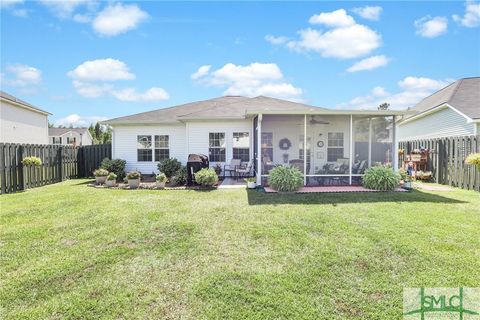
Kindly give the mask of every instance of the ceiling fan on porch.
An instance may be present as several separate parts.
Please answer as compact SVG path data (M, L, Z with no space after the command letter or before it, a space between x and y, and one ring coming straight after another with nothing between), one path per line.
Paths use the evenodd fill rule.
M323 124L328 125L329 123L328 121L322 120L323 119L317 120L315 117L315 115L311 115L310 118L309 123L312 125L319 124Z

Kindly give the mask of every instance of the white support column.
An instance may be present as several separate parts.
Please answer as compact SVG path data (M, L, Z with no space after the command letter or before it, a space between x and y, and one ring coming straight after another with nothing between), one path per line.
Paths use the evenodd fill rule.
M393 130L392 128L393 137L392 142L393 140L393 145L392 164L394 171L398 171L398 142L397 135L396 120L396 116L393 116L393 124L392 122Z
M303 145L304 163L304 184L306 187L307 183L307 152L306 148L307 142L307 116L305 113L304 118L304 134Z
M372 154L372 119L370 116L369 121L369 125L368 142L368 168L372 167L371 166Z
M350 145L349 149L350 153L349 158L349 183L351 186L352 182L352 175L353 157L353 115L350 115Z
M262 173L262 168L261 141L261 137L262 131L261 133L262 118L263 118L262 114L258 114L257 125L257 129L256 127L257 133L257 185L261 185L262 179L261 177Z

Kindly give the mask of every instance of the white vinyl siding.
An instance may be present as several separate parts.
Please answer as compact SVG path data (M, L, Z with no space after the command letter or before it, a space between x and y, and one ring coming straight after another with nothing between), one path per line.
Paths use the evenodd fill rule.
M466 118L461 115L448 107L420 118L398 125L398 140L400 141L404 140L427 139L443 137L447 137L469 135L474 135L474 123L468 123Z
M48 144L48 120L47 115L32 111L12 104L2 100L0 103L0 142L9 143L36 144Z
M157 135L169 135L169 154L171 158L176 158L184 164L186 164L188 154L186 148L185 125L182 124L178 125L150 126L114 126L113 131L112 154L113 158L123 159L127 161L126 166L127 171L137 170L145 174L158 173L158 161L137 161L137 136L142 135L150 135L153 139ZM208 147L208 139L207 141L207 149Z
M252 129L253 125L251 119L245 120L219 121L207 121L191 122L187 123L188 147L188 154L197 153L204 154L208 156L209 152L209 132L220 132L225 133L226 151L226 157L225 159L228 164L233 157L233 132L248 132L250 139L250 145L253 145L253 136ZM250 148L250 158L253 158L252 151L253 148Z

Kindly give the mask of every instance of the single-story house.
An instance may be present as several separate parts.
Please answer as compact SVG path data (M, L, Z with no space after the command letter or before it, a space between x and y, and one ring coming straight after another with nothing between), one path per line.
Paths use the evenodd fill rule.
M38 144L48 144L48 115L51 114L32 105L5 92L0 91L0 142L5 143Z
M48 129L49 135L49 144L59 145L63 145L84 146L93 144L93 139L88 129L89 128L56 128L52 127Z
M403 141L447 137L471 135L476 135L480 134L480 77L475 77L461 79L452 83L446 87L425 98L412 108L412 110L418 112L413 115L405 117L399 124L398 130L399 141Z
M113 119L103 122L113 127L112 140L112 157L127 160L126 170L138 170L144 174L156 173L158 161L168 158L176 158L185 164L189 154L198 153L208 155L211 166L228 164L232 159L239 159L244 162L252 161L255 166L251 173L256 175L258 183L264 182L271 168L275 166L288 164L296 166L304 173L306 185L343 184L358 184L365 169L376 164L392 164L396 169L396 120L398 116L404 115L406 111L390 110L332 110L294 102L262 96L251 98L239 96L225 96L217 98L170 107Z

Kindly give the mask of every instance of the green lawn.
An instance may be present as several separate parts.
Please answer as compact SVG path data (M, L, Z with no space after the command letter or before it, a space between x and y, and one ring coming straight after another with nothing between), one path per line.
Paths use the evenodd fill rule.
M9 319L281 319L399 319L402 312L402 291L404 287L480 287L480 194L471 191L437 192L285 195L265 194L241 189L204 192L199 191L113 190L86 187L86 180L74 180L1 197L0 234L0 318Z

